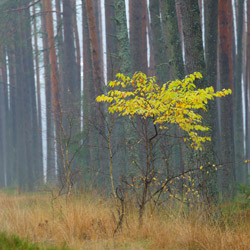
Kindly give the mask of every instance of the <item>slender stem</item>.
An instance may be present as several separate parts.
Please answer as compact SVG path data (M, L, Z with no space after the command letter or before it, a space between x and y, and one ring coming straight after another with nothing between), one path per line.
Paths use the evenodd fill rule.
M110 165L110 178L112 189L113 194L116 199L116 194L114 186L113 175L113 157L111 145L111 135L113 130L114 124L114 114L112 114L111 117L111 126L108 133L108 147L109 151Z

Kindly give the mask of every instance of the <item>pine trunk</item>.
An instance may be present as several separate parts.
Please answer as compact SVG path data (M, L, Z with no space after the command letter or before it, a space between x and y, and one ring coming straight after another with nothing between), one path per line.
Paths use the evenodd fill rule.
M53 121L53 111L52 98L51 69L50 64L49 51L48 36L46 28L46 19L45 15L41 15L41 26L43 34L42 38L44 53L43 52L44 72L45 87L46 105L46 130L47 152L47 162L46 175L46 179L49 184L54 184L56 180L56 171L55 152L56 152L55 148L55 144L54 129L55 129Z
M247 99L246 97L247 108L246 113L247 111L246 120L246 143L246 148L247 156L246 154L247 159L250 159L250 31L250 3L248 0L247 2L247 44L247 53L246 74L246 89ZM248 165L248 175L250 172L250 162ZM248 182L249 184L249 180L248 178Z
M237 27L237 31L238 37L235 39L238 39L237 43L237 47L236 64L236 75L234 83L234 91L233 96L234 106L233 111L234 109L234 141L235 145L234 146L235 150L236 174L236 181L239 183L246 183L246 177L244 171L245 164L244 163L244 144L243 121L243 116L242 97L243 99L242 92L242 62L243 58L242 54L243 44L243 17L244 15L243 10L244 0L239 0L238 3Z
M59 86L58 69L56 52L55 45L55 40L52 15L51 9L52 11L51 1L49 0L43 0L44 6L45 11L47 12L46 15L46 28L48 36L49 53L51 78L51 85L53 108L55 124L56 138L56 146L57 154L58 170L60 174L62 171L63 165L61 157L61 150L60 146L62 138L61 130L62 122L62 113L60 100L59 95ZM61 181L62 176L59 176L59 181Z
M233 24L232 9L232 5L231 1L223 0L219 0L219 57L220 79L220 89L226 89L230 88L234 92L233 85ZM233 119L233 100L232 96L228 96L222 99L220 106L221 112L221 154L221 162L223 165L221 176L222 184L222 192L226 195L232 196L232 187L235 181L234 154L234 142Z
M129 9L130 17L130 45L131 51L132 67L133 71L141 71L146 74L147 74L148 69L147 60L147 40L146 25L147 5L147 1L145 0L137 1L131 0L129 1L130 5Z
M96 22L94 12L93 4L92 0L86 0L86 5L87 19L89 35L90 40L92 65L94 85L95 97L101 95L103 92L102 88L104 83L102 74L102 70L101 66L99 46L97 32ZM96 102L96 123L97 131L99 131L98 138L98 158L100 167L99 172L102 173L102 181L104 181L104 177L107 170L105 167L107 157L107 153L105 149L106 149L104 141L105 133L104 109L103 104Z
M202 37L201 18L200 10L199 5L197 0L180 0L181 8L183 30L183 34L185 51L185 74L191 74L195 72L201 72L204 78L197 83L197 87L201 88L205 88L210 86L211 84L208 80L206 72L206 67L205 63ZM188 150L187 155L188 158L187 161L189 168L195 166L197 167L202 166L207 166L215 162L215 157L216 153L214 149L214 142L209 142L204 144L203 151L198 151L194 153L193 150ZM215 171L210 171L209 176L205 171L201 171L199 178L200 191L204 200L209 201L215 198L216 186L216 175ZM207 112L202 114L204 118L203 120L203 124L213 129L206 132L206 136L213 137L214 119L214 113L215 107L213 103L209 103L207 108ZM213 14L213 18L217 18Z
M175 79L182 79L184 76L184 65L183 63L182 52L180 34L178 27L178 23L176 10L176 6L174 1L164 1L162 0L161 7L162 5L162 19L164 26L163 26L166 30L167 37L166 46L168 48L169 60L168 58L169 63L170 79L174 80Z
M160 82L162 84L168 81L169 80L168 67L168 61L171 62L169 61L171 60L167 60L167 54L163 52L167 51L166 50L166 47L164 43L162 26L160 16L160 5L159 0L150 0L150 5L149 5L151 20L150 27L151 25L152 41L152 50L154 60L155 68L155 74L158 78ZM170 1L173 2L174 5L174 1ZM165 3L167 3L166 0Z

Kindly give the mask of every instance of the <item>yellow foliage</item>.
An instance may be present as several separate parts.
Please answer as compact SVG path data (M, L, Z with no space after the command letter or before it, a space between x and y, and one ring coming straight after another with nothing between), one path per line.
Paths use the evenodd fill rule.
M177 124L182 130L186 132L193 148L202 150L201 144L212 139L209 137L201 136L197 133L200 131L208 131L209 127L202 125L202 121L203 117L196 111L202 110L207 111L206 107L208 100L212 100L216 97L223 97L232 93L231 89L215 92L213 87L209 87L204 89L198 89L194 83L195 79L201 79L202 77L201 73L197 72L187 76L182 80L169 81L161 87L156 82L156 77L148 77L141 72L136 72L132 78L126 77L120 73L116 75L117 80L109 82L109 87L113 88L105 95L101 95L96 98L97 102L106 102L110 103L108 110L110 114L116 112L123 116L127 115L134 118L134 115L138 115L145 119L147 118L151 118L156 126L158 124L160 129L168 129L165 124ZM119 90L115 89L119 86Z

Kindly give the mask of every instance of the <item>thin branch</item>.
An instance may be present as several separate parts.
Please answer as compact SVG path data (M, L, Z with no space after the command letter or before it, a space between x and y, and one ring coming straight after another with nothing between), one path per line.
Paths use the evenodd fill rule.
M163 185L156 191L155 192L152 196L154 196L159 193L157 201L158 199L159 201L160 196L164 189L168 184L172 180L185 175L201 169L202 168L198 167L196 168L190 169L183 172L177 175L171 177L167 179ZM233 162L226 162L228 163L220 164L215 164L217 165L213 164L214 165L209 164L209 165L204 167L204 169L210 169L214 167L220 167L224 165L230 164Z
M25 10L33 6L41 1L42 0L38 0L26 6L14 9L12 9L5 11L7 13L19 11Z

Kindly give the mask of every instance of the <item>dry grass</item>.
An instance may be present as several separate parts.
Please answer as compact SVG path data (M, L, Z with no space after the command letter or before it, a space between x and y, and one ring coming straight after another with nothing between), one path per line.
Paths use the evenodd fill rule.
M225 219L213 220L209 219L204 212L198 211L188 216L184 216L181 210L162 209L161 211L157 211L152 215L149 210L145 215L143 226L139 229L136 210L131 206L127 211L127 215L123 225L123 231L113 235L116 225L114 217L116 213L116 204L110 200L103 200L92 194L92 197L84 195L72 198L66 202L65 197L60 197L52 203L49 195L9 196L4 194L0 194L0 219L1 231L15 234L23 238L28 239L33 242L53 244L58 246L65 243L72 249L126 249L130 250L151 249L209 249L213 250L220 249L250 249L250 224L248 213L241 214L237 217L233 218L232 223Z

